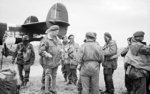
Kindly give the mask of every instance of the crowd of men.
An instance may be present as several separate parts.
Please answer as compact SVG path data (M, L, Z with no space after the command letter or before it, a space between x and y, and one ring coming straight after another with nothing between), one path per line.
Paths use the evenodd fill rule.
M115 90L113 80L113 74L117 67L117 60L119 55L117 45L115 41L112 38L111 34L107 32L104 35L105 44L102 48L96 40L98 35L94 32L86 32L84 43L80 46L74 41L75 35L64 36L61 43L60 39L57 37L59 30L59 25L53 25L45 31L46 35L41 41L38 50L40 57L39 61L43 69L42 81L42 85L41 89L45 91L45 94L56 94L56 79L58 66L61 65L62 67L62 71L64 78L67 83L67 85L72 84L76 85L78 88L78 94L114 94ZM145 32L141 31L138 31L133 34L133 36L127 39L129 45L120 54L124 57L125 77L125 85L129 94L149 94L150 76L150 46L143 42ZM30 67L33 63L35 58L34 50L32 44L29 43L29 39L26 34L23 38L22 42L18 44L14 54L12 64L15 60L17 58L16 64L18 65L18 68L20 79L22 82L22 86L26 85L29 80ZM102 63L106 91L100 92L99 85L99 80L100 66ZM79 71L79 78L77 78L77 68ZM25 74L23 77L22 71L25 70Z

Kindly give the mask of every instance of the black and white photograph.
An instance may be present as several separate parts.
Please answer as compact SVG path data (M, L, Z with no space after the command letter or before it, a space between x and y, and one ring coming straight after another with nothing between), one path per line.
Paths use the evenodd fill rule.
M150 0L0 0L0 94L150 94Z

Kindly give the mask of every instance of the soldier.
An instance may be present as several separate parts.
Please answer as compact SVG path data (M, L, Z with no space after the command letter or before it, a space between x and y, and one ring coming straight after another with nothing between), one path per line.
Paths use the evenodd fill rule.
M78 94L82 94L82 87L81 78L79 74L79 78L77 82L77 86ZM79 71L80 73L81 67L81 63L80 65L79 63L77 68ZM86 39L84 39L83 42L86 43ZM78 52L77 53L78 55ZM90 90L90 89L89 88L89 90Z
M124 63L125 75L125 85L127 89L127 93L130 94L132 94L132 79L129 78L127 74L126 76L127 67L130 65L126 63ZM132 41L132 37L130 37L127 39L128 45L126 48L125 47L121 53L121 56L124 57L125 57L127 53L129 50L129 46L131 45Z
M129 46L129 50L125 57L125 63L129 64L129 67L128 65L126 73L130 79L132 79L133 86L132 89L133 94L147 94L146 85L147 81L146 83L146 79L148 75L148 73L146 72L150 71L150 58L149 60L150 56L150 47L145 44L147 43L143 42L144 36L145 33L142 31L138 31L134 33L133 36L131 45Z
M40 56L39 59L39 61L43 69L42 77L41 81L42 85L41 90L45 90L45 70L44 66L46 65L44 61L44 57L41 55L40 54L41 51L39 50L41 50L39 45L38 51ZM44 39L43 37L41 41L44 41Z
M13 65L15 61L16 58L16 63L18 68L20 80L22 81L22 84L20 84L26 86L26 85L29 80L30 68L30 66L34 64L35 56L35 54L32 44L29 43L29 37L26 35L24 35L22 39L22 42L18 44L17 45L17 46L14 53L12 60ZM23 70L25 71L25 75L23 77Z
M79 49L77 56L77 60L81 65L80 76L80 80L82 81L80 81L82 85L82 93L80 94L89 94L90 89L89 91L90 85L92 89L92 94L100 94L99 89L99 75L100 67L100 63L103 62L104 56L103 58L103 53L102 49L98 43L96 41L95 43L96 37L96 33L91 32L87 32L89 33L86 33L86 41ZM90 80L91 78L91 82Z
M69 62L68 49L69 49L68 38L69 37L65 36L63 37L62 46L62 51L63 49L62 56L62 73L64 74L65 82L68 80L69 70L70 65Z
M45 94L49 94L50 92L56 94L56 77L58 66L60 65L61 55L61 44L57 36L59 31L59 26L57 25L53 25L48 29L46 30L46 34L45 38L41 41L39 49L39 53L43 58L44 67L43 65L45 72Z
M115 41L113 40L112 39L111 34L106 32L105 34L104 32L104 39L106 43L103 48L104 54L105 59L102 65L103 65L104 69L103 71L104 73L104 78L106 90L104 93L109 94L114 94L114 87L113 80L112 76L113 78L113 73L114 71L117 67L117 58L113 58L113 59L110 58L117 54L117 45Z
M77 86L78 94L82 94L82 87L81 78L79 74L79 80L78 78ZM80 72L82 65L81 67L81 63L80 65L79 63L77 68L79 71ZM90 84L89 87L89 93L92 94L92 89ZM86 39L84 39L83 42L86 43ZM91 77L89 80L91 84Z
M68 54L69 58L70 68L69 72L70 70L68 78L69 80L70 81L66 84L71 84L72 83L76 85L77 77L77 65L78 65L74 57L75 57L76 54L78 50L79 46L76 42L75 44L74 38L74 34L73 36L72 34L68 36L69 41L70 39L69 44Z

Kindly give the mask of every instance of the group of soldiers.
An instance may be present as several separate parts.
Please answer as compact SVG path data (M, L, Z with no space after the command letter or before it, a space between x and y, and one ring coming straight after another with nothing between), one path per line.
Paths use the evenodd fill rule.
M40 57L40 63L43 68L42 83L42 87L41 89L45 91L45 94L56 94L56 78L58 66L62 64L62 72L64 76L65 81L67 81L67 85L72 84L76 85L78 88L78 94L100 94L99 84L99 80L100 66L102 63L105 85L106 90L101 94L114 94L115 88L114 90L113 75L114 72L117 68L117 60L120 55L124 57L125 75L125 85L129 94L149 94L150 77L150 46L143 42L144 36L144 31L139 31L135 32L131 38L128 38L128 43L129 43L128 47L123 50L119 55L118 50L116 42L112 38L111 34L107 32L104 35L105 44L102 48L96 40L98 35L94 32L86 32L84 43L80 46L74 41L75 35L64 36L62 39L62 43L57 36L60 29L58 25L53 25L45 31L46 35L41 41L38 50ZM26 85L29 80L30 67L33 63L35 59L35 55L33 47L29 42L28 36L26 34L23 38L22 42L18 44L14 54L12 64L15 60L17 58L16 62L18 66L19 75L22 82L21 86L22 85ZM77 68L79 71L79 78L77 78ZM23 69L25 71L25 75L23 77L22 73Z

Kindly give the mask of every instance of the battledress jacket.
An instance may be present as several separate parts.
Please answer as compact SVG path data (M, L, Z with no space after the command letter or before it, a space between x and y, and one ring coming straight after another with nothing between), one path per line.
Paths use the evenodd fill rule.
M140 42L135 41L129 46L129 50L125 57L125 58L124 62L129 64L135 67L135 68L142 69L149 71L150 71L150 46L148 46Z
M61 43L57 37L56 38L56 39L51 38L47 38L47 36L44 36L46 37L42 39L39 46L39 54L41 57L43 62L41 63L43 63L43 67L46 68L53 68L57 67L60 63L61 58L62 54L61 49ZM46 58L45 53L49 54L53 57L47 57Z
M81 46L79 49L77 57L76 57L78 62L79 62L80 65L81 63L81 68L80 75L87 75L85 74L90 75L96 75L97 72L98 74L100 67L100 63L103 62L104 58L103 51L102 52L102 47L96 42L90 41L88 41L82 45Z
M104 45L103 50L105 59L102 65L103 65L104 68L109 68L116 69L117 67L117 58L111 59L111 57L117 54L117 48L118 50L116 42L113 40L110 41Z
M26 45L25 46L22 42L18 44L17 45L17 46L14 53L13 58L14 61L16 57L16 64L27 65L27 64L31 64L31 66L34 62L35 58L35 53L33 47L33 45L29 43Z

